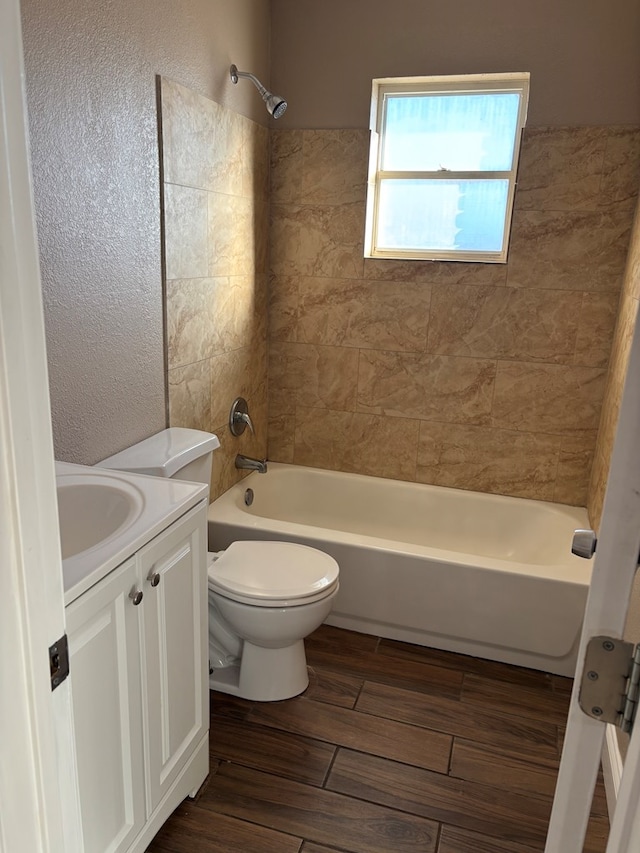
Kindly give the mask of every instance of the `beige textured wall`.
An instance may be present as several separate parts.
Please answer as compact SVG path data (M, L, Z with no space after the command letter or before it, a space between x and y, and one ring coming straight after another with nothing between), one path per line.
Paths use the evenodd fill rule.
M167 340L170 424L216 432L222 447L215 453L211 494L213 500L243 476L233 465L237 452L265 458L267 437L267 316L269 141L268 129L178 84L162 78L161 93ZM245 396L255 428L255 436L247 429L241 437L233 437L228 427L229 412L235 397Z
M384 76L521 71L531 71L530 126L640 124L640 5L634 0L539 0L529 3L506 0L457 0L394 0L272 0L272 83L289 101L289 109L281 121L284 128L368 128L371 79Z
M58 459L90 464L166 427L160 216L160 198L156 74L165 74L265 125L268 117L252 85L232 86L227 75L231 61L269 80L269 0L110 0L109 4L83 0L22 0L23 22L32 160L45 308L55 449Z
M273 132L271 207L270 412L269 457L274 460L575 504L584 504L605 384L607 364L640 173L639 129L584 127L528 130L524 141L508 265L363 260L363 221L368 140L366 130L286 130Z

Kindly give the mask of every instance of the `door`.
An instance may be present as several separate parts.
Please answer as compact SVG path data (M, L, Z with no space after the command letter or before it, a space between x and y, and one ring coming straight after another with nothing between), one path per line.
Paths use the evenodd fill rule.
M209 729L207 594L206 569L206 504L202 503L139 552L141 588L144 592L143 613L147 727L147 807L150 814L171 786Z
M145 823L140 636L141 609L129 594L139 586L135 557L125 563L67 607L67 624L70 664L73 680L73 708L84 849L85 853L116 853L127 850Z
M605 724L585 715L577 702L586 644L591 637L602 635L622 638L631 590L640 552L640 323L637 322L633 339L612 459L586 612L566 734L545 853L581 853L605 734ZM607 853L636 853L640 848L640 716L628 750L615 812L610 832Z
M0 775L0 850L52 853L81 850L71 711L71 678L67 678L52 692L48 650L64 633L64 608L43 316L29 166L19 0L0 1L0 471L0 646L4 655L0 673L0 723L3 771Z

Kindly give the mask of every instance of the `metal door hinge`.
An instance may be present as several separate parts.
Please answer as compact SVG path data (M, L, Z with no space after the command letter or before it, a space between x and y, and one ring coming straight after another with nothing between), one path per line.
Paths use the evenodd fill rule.
M66 633L60 639L49 648L51 686L52 692L65 680L69 673L69 662L68 643Z
M587 646L584 666L579 693L579 704L584 713L595 719L614 724L626 733L632 730L636 714L640 689L640 647L617 638L600 636L591 638Z

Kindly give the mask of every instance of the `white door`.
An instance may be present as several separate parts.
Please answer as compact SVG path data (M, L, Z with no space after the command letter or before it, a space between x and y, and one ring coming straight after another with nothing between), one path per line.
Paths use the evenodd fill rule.
M607 724L585 715L577 702L586 644L590 638L603 635L621 639L640 549L640 321L636 326L622 402L586 612L565 740L545 853L581 853ZM640 847L640 715L628 751L606 853L638 853Z
M4 656L0 672L0 850L45 853L81 850L71 719L71 678L51 690L48 650L64 633L64 610L44 328L28 154L19 0L0 0L0 647Z

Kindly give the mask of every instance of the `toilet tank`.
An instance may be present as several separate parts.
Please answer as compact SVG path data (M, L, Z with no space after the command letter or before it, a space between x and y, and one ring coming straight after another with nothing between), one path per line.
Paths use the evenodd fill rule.
M137 473L202 483L210 485L213 451L221 445L216 435L201 430L173 427L164 430L124 450L97 463L98 467L108 468Z

